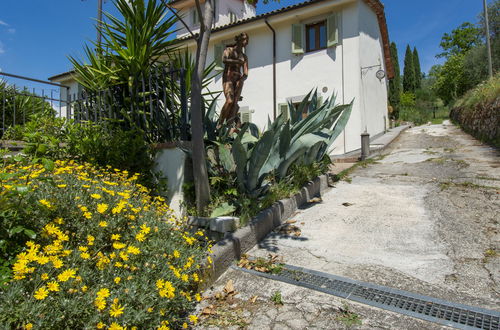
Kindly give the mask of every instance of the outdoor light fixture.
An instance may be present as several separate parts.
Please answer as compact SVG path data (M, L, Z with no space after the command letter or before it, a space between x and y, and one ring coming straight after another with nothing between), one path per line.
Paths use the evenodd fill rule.
M381 69L376 72L376 77L380 80L384 79L386 75L384 70Z

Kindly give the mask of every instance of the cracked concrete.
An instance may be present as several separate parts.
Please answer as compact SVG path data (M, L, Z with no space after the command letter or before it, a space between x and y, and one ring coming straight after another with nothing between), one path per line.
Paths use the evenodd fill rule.
M482 144L449 123L417 127L407 130L386 152L386 156L368 167L356 169L352 175L352 183L340 182L322 197L322 202L301 211L293 217L302 232L300 239L272 233L248 254L264 257L271 252L284 257L285 263L431 296L452 301L496 310L500 309L500 182L500 156L498 151ZM229 279L233 280L240 302L247 302L245 323L233 326L253 329L279 329L372 328L416 329L441 328L437 325L359 304L303 288L273 281L230 269L214 284L212 292L220 290ZM363 324L349 324L339 308L346 303ZM281 292L285 306L276 306L269 301L276 289ZM249 306L248 299L255 295L259 296L257 301ZM343 206L347 201L351 206Z

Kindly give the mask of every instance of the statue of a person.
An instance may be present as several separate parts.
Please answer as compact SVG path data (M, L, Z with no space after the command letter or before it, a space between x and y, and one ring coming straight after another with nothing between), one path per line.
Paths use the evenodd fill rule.
M248 74L248 58L243 52L243 48L248 45L249 38L246 33L241 33L235 37L235 43L226 47L224 51L222 60L225 66L223 73L223 90L226 100L225 104L222 108L219 119L219 125L221 125L225 122L230 125L234 124L237 128L241 126L241 122L238 114L239 108L238 103L241 99L241 94L244 82L247 78Z

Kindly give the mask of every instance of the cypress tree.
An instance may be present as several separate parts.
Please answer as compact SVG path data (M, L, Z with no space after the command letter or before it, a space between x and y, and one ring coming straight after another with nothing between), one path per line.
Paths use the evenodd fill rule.
M421 68L418 52L415 46L413 52L413 57L415 76L415 85L416 89L420 89L421 88L422 80L422 75Z
M398 116L399 109L401 90L401 81L399 61L398 57L398 53L396 44L392 41L390 48L391 59L393 64L394 70L394 78L389 81L389 102L393 109L394 110L393 115L396 119Z
M415 71L413 58L413 54L409 45L407 45L405 57L404 62L403 88L404 93L405 92L415 92Z

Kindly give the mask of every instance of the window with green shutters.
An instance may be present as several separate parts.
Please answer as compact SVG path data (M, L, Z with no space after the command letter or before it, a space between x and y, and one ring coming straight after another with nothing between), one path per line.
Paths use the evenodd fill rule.
M325 20L313 22L310 24L292 24L292 54L302 54L305 52L310 52L336 46L339 44L339 33L340 13L334 13L325 18L327 19Z
M289 117L288 104L284 103L282 103L278 105L278 111L279 111L278 115L283 115L283 116L286 121Z
M220 70L221 72L224 68L223 61L222 62L223 53L225 49L225 44L221 43L222 44L215 44L214 47L214 56L215 66L215 70Z

